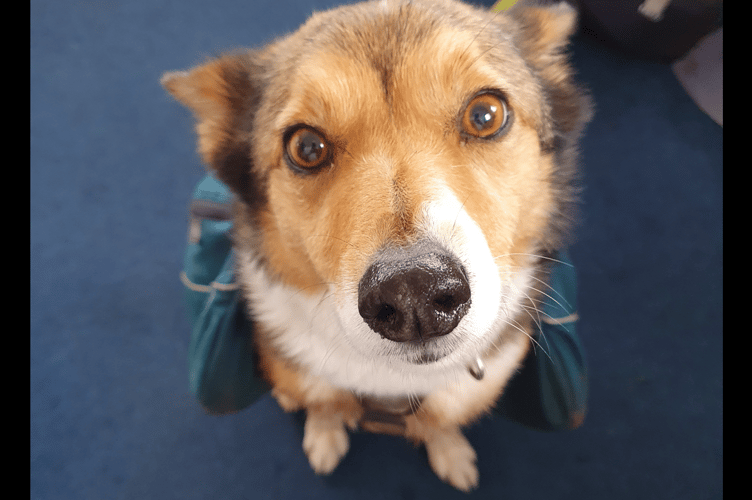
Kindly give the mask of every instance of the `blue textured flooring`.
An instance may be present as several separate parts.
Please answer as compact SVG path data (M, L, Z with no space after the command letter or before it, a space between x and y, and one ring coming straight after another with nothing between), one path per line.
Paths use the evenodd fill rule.
M186 234L186 208L193 185L202 176L189 113L167 96L157 82L163 70L182 69L229 48L260 44L299 25L313 9L329 7L333 1L43 1L31 2L31 193L30 486L32 499L406 499L469 498L440 482L430 470L424 452L397 438L353 434L351 450L332 477L320 478L311 471L302 452L299 420L282 412L268 396L246 411L226 417L207 417L188 392L186 362L189 328L183 309L179 274ZM665 65L632 60L586 39L574 44L575 62L582 79L591 89L598 107L583 144L585 184L582 226L572 252L580 278L580 331L591 369L591 408L583 428L569 433L536 433L500 419L485 419L467 432L479 455L481 486L470 498L539 499L709 499L722 497L722 266L723 131L695 106Z

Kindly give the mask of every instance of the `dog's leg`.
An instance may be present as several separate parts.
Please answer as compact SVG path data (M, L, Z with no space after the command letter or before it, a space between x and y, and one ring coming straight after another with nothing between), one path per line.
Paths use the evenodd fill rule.
M306 408L306 418L304 432L303 447L315 472L319 474L329 474L334 470L349 448L349 440L345 426L355 430L362 411L353 398L346 394L338 400L318 402L306 407L306 403L299 400L275 388L272 392L280 405L285 411L293 412Z
M424 398L419 409L413 414L406 418L406 437L425 443L430 464L435 472L440 478L458 489L466 492L477 487L479 476L476 464L476 453L461 431L461 427L468 425L490 411L501 393L504 386L520 364L530 347L529 336L521 333L506 339L503 349L485 359L486 373L482 379L433 392Z
M291 364L271 354L260 346L259 350L262 369L274 387L271 393L285 411L292 412L305 409L306 417L304 431L303 448L314 471L319 474L329 474L334 470L349 448L349 440L345 426L355 429L363 411L356 397L352 394L334 387L324 380L295 369Z
M476 465L476 453L461 431L459 427L443 429L436 429L424 426L422 438L426 448L430 465L439 478L461 491L468 492L478 486L479 474Z
M281 408L286 412L295 412L302 409L304 405L301 402L279 390L275 387L272 391L272 395L276 400Z
M408 438L421 443L425 445L430 465L439 478L461 491L468 492L478 485L479 475L476 465L476 454L469 442L462 433L460 426L446 423L442 424L429 412L421 410L416 413L405 418L407 426L405 434Z
M303 446L313 470L318 474L330 474L336 467L349 449L349 440L345 425L345 419L342 413L317 406L307 408L304 432Z

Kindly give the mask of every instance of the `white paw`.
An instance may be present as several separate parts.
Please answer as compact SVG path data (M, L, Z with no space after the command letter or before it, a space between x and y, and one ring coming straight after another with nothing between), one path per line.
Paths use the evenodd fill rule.
M444 481L461 491L468 492L478 485L479 475L476 465L476 453L465 437L458 430L435 434L425 442L430 465L436 474Z
M322 416L315 414L309 414L305 422L303 446L313 470L318 474L326 475L331 473L336 467L349 448L349 439L342 420L341 416Z

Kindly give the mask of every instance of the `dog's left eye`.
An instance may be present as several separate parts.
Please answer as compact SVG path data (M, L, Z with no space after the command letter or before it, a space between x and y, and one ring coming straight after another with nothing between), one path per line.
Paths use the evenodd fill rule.
M466 107L461 117L461 127L463 132L468 135L478 138L485 139L489 139L493 137L505 128L509 121L509 113L504 99L495 93L491 92L483 92L473 97Z
M305 126L301 126L288 133L285 141L286 155L289 162L295 167L304 171L309 171L323 166L329 160L329 146L325 138L320 133L313 129Z

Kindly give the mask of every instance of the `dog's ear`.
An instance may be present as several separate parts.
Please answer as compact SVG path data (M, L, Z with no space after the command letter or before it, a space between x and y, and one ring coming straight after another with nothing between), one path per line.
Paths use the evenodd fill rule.
M522 29L523 41L522 47L527 59L540 68L556 60L568 43L571 36L575 33L577 26L577 13L574 7L564 1L545 6L531 6L521 2L509 11L518 21Z
M510 14L517 19L521 29L520 45L524 56L546 84L547 91L551 94L552 116L555 130L553 134L562 139L568 135L570 140L577 137L584 124L592 118L592 107L589 97L575 84L572 71L565 50L571 37L577 30L577 10L565 1L545 6L530 6L521 2L510 9Z
M246 52L222 56L187 71L166 72L161 79L161 84L180 102L192 110L196 118L196 129L198 137L198 149L205 163L214 171L218 178L224 182L242 199L250 204L257 202L258 188L252 180L251 150L248 140L256 107L258 103L260 91L256 82L254 59L252 53Z

